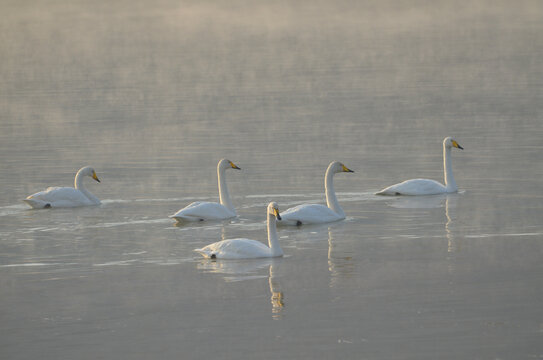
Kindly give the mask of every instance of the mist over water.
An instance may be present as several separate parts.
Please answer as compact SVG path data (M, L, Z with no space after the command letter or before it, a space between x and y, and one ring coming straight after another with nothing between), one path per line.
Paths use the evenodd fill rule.
M543 358L542 252L543 248L542 203L543 6L537 1L436 1L263 1L157 1L73 1L39 2L3 1L0 5L0 259L0 353L5 359L188 358L215 356L235 358L524 359ZM278 229L284 259L219 262L205 261L191 250L222 239L241 237L266 241L265 209L268 202L276 200L281 211L301 203L324 203L324 171L331 161L340 160L356 173L335 175L334 185L347 219L334 224ZM230 221L177 226L167 217L194 200L218 201L216 166L220 158L232 159L243 171L227 171L227 184L239 217ZM102 200L102 206L73 209L31 210L20 200L49 186L72 186L77 169L92 164L102 182L85 181L88 189ZM442 139L452 135L466 150L452 149L452 164L460 193L416 198L377 197L372 194L384 187L414 177L443 181Z

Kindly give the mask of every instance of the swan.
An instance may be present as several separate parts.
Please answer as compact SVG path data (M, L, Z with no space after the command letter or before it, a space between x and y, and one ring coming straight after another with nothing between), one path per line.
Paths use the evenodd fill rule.
M325 174L325 189L327 206L316 204L302 204L292 208L288 209L282 213L282 219L278 224L291 225L314 224L333 222L345 219L345 214L340 206L336 197L333 185L333 177L335 173L346 172L352 173L354 172L338 161L334 161L329 164Z
M284 255L278 241L276 226L276 217L279 221L281 218L276 202L270 202L267 208L267 223L268 241L269 247L259 241L242 238L224 240L208 245L203 248L194 250L207 258L214 259L241 259L264 258L279 257Z
M231 218L236 216L236 212L231 200L226 184L224 171L229 168L240 170L242 170L228 159L221 159L218 163L217 168L218 184L220 203L212 202L194 202L185 207L169 217L179 221L177 222L190 221L219 220Z
M432 195L446 193L453 193L458 191L457 185L453 176L451 160L451 148L454 147L463 150L463 147L458 144L452 137L446 137L443 141L444 174L445 185L430 179L412 179L388 187L376 193L376 195Z
M69 187L50 187L43 191L31 195L22 201L24 201L33 208L38 209L43 208L74 207L92 205L100 205L100 200L86 189L83 183L83 177L88 176L99 182L100 182L94 169L89 166L87 166L80 169L75 176L75 188Z

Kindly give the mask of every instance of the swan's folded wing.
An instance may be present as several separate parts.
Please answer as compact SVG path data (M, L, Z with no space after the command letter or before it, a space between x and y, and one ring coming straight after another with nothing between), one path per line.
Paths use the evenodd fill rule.
M74 188L68 187L50 187L45 190L34 194L29 196L27 199L34 199L42 201L47 204L53 207L67 207L85 205L91 203L86 196L80 191Z
M428 179L412 179L387 187L376 194L381 195L425 195L438 194L446 192L445 186L438 182L434 180Z
M213 220L226 219L237 215L222 205L218 203L210 202L193 202L173 215L169 216L172 218L181 218L189 220Z
M342 219L342 217L326 206L319 204L303 204L286 210L281 213L281 221L278 221L279 224L283 223L288 224L292 223L311 224L315 224L336 221Z
M261 242L255 240L239 238L241 239L232 239L220 241L209 245L203 248L193 250L208 258L213 256L220 259L242 259L266 257L270 257L270 248Z

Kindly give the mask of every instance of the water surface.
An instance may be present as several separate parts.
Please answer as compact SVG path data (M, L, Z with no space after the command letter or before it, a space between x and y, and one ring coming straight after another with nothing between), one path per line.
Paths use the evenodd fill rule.
M537 1L413 2L378 1L228 3L216 2L60 2L46 4L5 0L0 6L4 19L0 25L0 187L0 352L5 359L189 358L218 356L222 358L515 359L543 358L543 300L542 149L543 8ZM266 241L265 210L268 201L277 201L281 210L305 202L324 202L323 173L331 160L340 160L356 173L335 175L335 188L348 219L334 224L278 230L285 255L282 259L214 262L201 259L192 250L224 238L245 237ZM230 221L176 226L167 216L194 200L217 201L216 163L225 156L241 167L241 172L227 171L227 182L240 217ZM103 182L86 181L89 189L103 201L102 206L73 209L29 210L21 199L48 186L71 186L77 168L90 164ZM442 138L452 135L466 150L451 154L459 194L411 198L376 197L374 191L408 178L423 177L442 180Z

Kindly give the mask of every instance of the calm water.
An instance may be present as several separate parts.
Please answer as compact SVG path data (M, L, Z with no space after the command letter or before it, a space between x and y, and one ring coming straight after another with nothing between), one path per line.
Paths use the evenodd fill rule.
M543 359L543 161L543 5L537 1L428 2L424 1L255 2L240 1L226 3L219 1L110 1L1 2L0 32L0 357L4 359L161 359L209 357L248 359ZM330 160L341 160L356 173L336 175L335 188L348 218L336 224L279 230L284 259L215 262L202 260L191 250L223 238L246 237L265 241L265 206L274 199L282 209L304 202L324 202L323 175ZM176 227L167 216L196 199L217 200L216 162L226 156L244 170L227 172L228 186L239 214L236 220ZM453 152L453 166L460 194L416 198L382 198L372 194L385 186L416 176L442 180L441 141L452 134L466 150ZM100 207L29 211L20 199L49 186L72 186L74 173L85 164L94 166L102 182L87 181L88 188L104 202Z

